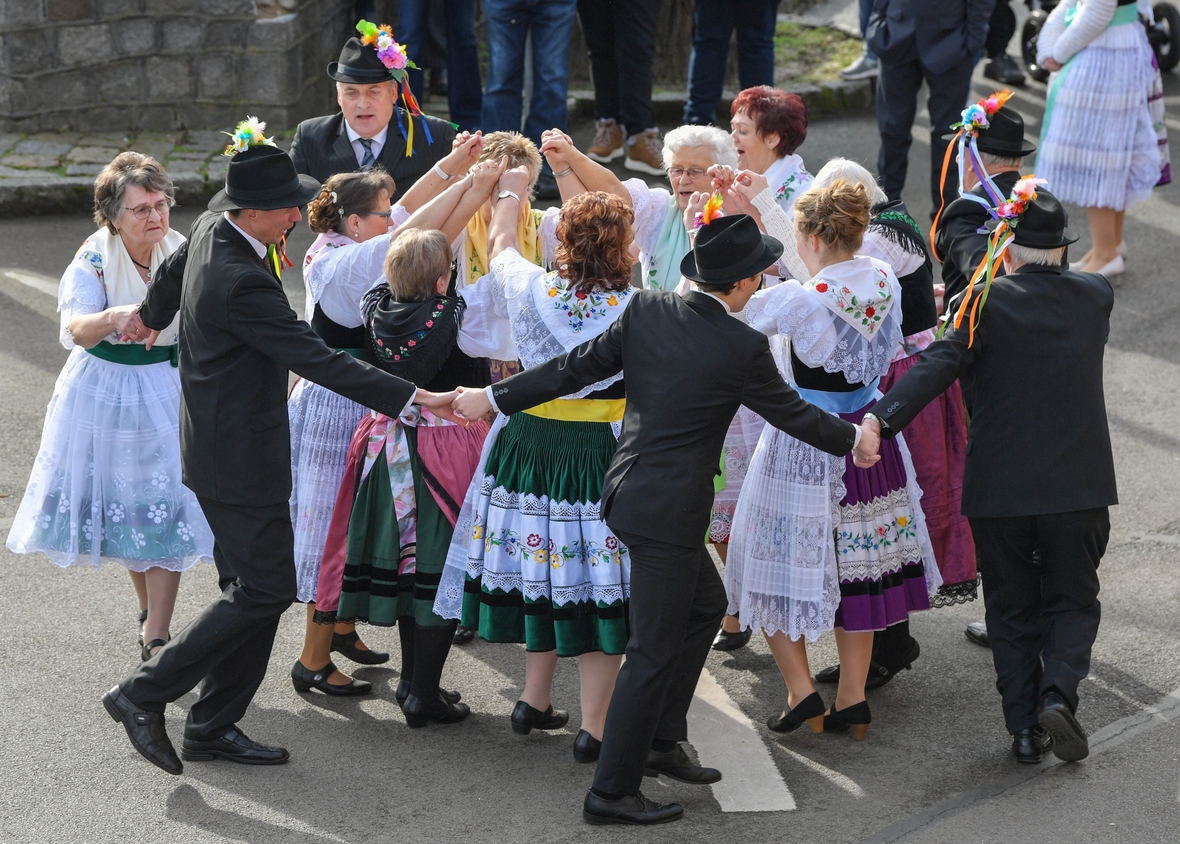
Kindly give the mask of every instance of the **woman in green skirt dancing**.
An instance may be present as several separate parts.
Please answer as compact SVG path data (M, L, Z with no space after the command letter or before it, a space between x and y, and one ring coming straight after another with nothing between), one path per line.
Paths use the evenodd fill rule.
M617 445L625 401L621 373L580 392L495 422L457 522L435 607L440 616L460 619L487 641L526 644L526 684L510 720L516 733L558 729L568 722L568 713L554 709L549 696L558 656L580 657L582 724L574 746L575 760L588 763L597 759L606 713L628 637L629 554L601 517L602 481ZM489 231L490 274L466 292L471 307L492 310L509 322L523 369L538 365L604 332L630 301L632 212L622 199L600 192L584 193L565 202L557 226L557 272L547 272L522 258L516 248L517 219L528 184L527 171L517 168L502 176Z

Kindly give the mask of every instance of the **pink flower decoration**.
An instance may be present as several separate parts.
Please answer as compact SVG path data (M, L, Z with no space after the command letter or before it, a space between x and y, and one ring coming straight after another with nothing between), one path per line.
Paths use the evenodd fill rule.
M433 326L434 323L433 320L429 320L425 323L428 328Z
M412 340L408 341L408 346L412 348L412 347L416 346L416 341Z

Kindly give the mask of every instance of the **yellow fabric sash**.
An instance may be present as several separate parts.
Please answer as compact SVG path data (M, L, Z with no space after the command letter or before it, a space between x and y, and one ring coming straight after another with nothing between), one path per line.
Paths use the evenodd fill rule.
M623 418L627 399L619 399L558 399L549 401L524 411L531 415L559 421L578 422L620 422Z
M464 285L471 285L488 272L487 246L488 242L488 223L481 210L473 216L467 227L467 277ZM538 227L544 212L532 209L531 204L526 203L525 212L518 217L517 240L517 249L522 257L539 266L544 265L538 231Z

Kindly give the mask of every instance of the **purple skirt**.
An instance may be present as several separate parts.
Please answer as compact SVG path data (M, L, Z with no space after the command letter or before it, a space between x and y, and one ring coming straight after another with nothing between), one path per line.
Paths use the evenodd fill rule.
M836 527L837 567L840 583L841 602L835 616L835 626L851 632L877 630L907 620L910 612L931 609L925 567L935 565L927 542L924 554L918 529L919 505L908 492L908 478L900 447L896 439L882 439L880 448L881 460L869 469L856 468L851 455L847 457L843 482L847 491L840 504L840 521ZM838 415L857 425L867 410L867 406L853 413Z

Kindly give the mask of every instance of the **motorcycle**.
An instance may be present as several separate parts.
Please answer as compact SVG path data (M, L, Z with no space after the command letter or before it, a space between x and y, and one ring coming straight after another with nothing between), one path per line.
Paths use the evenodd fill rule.
M1152 48L1161 72L1168 73L1180 62L1180 11L1169 2L1159 2L1152 7L1154 24L1141 14L1139 19L1144 25L1149 43ZM1037 81L1044 82L1049 78L1049 72L1037 64L1037 38L1049 14L1058 4L1060 0L1024 0L1031 11L1021 30L1021 52L1026 71Z

